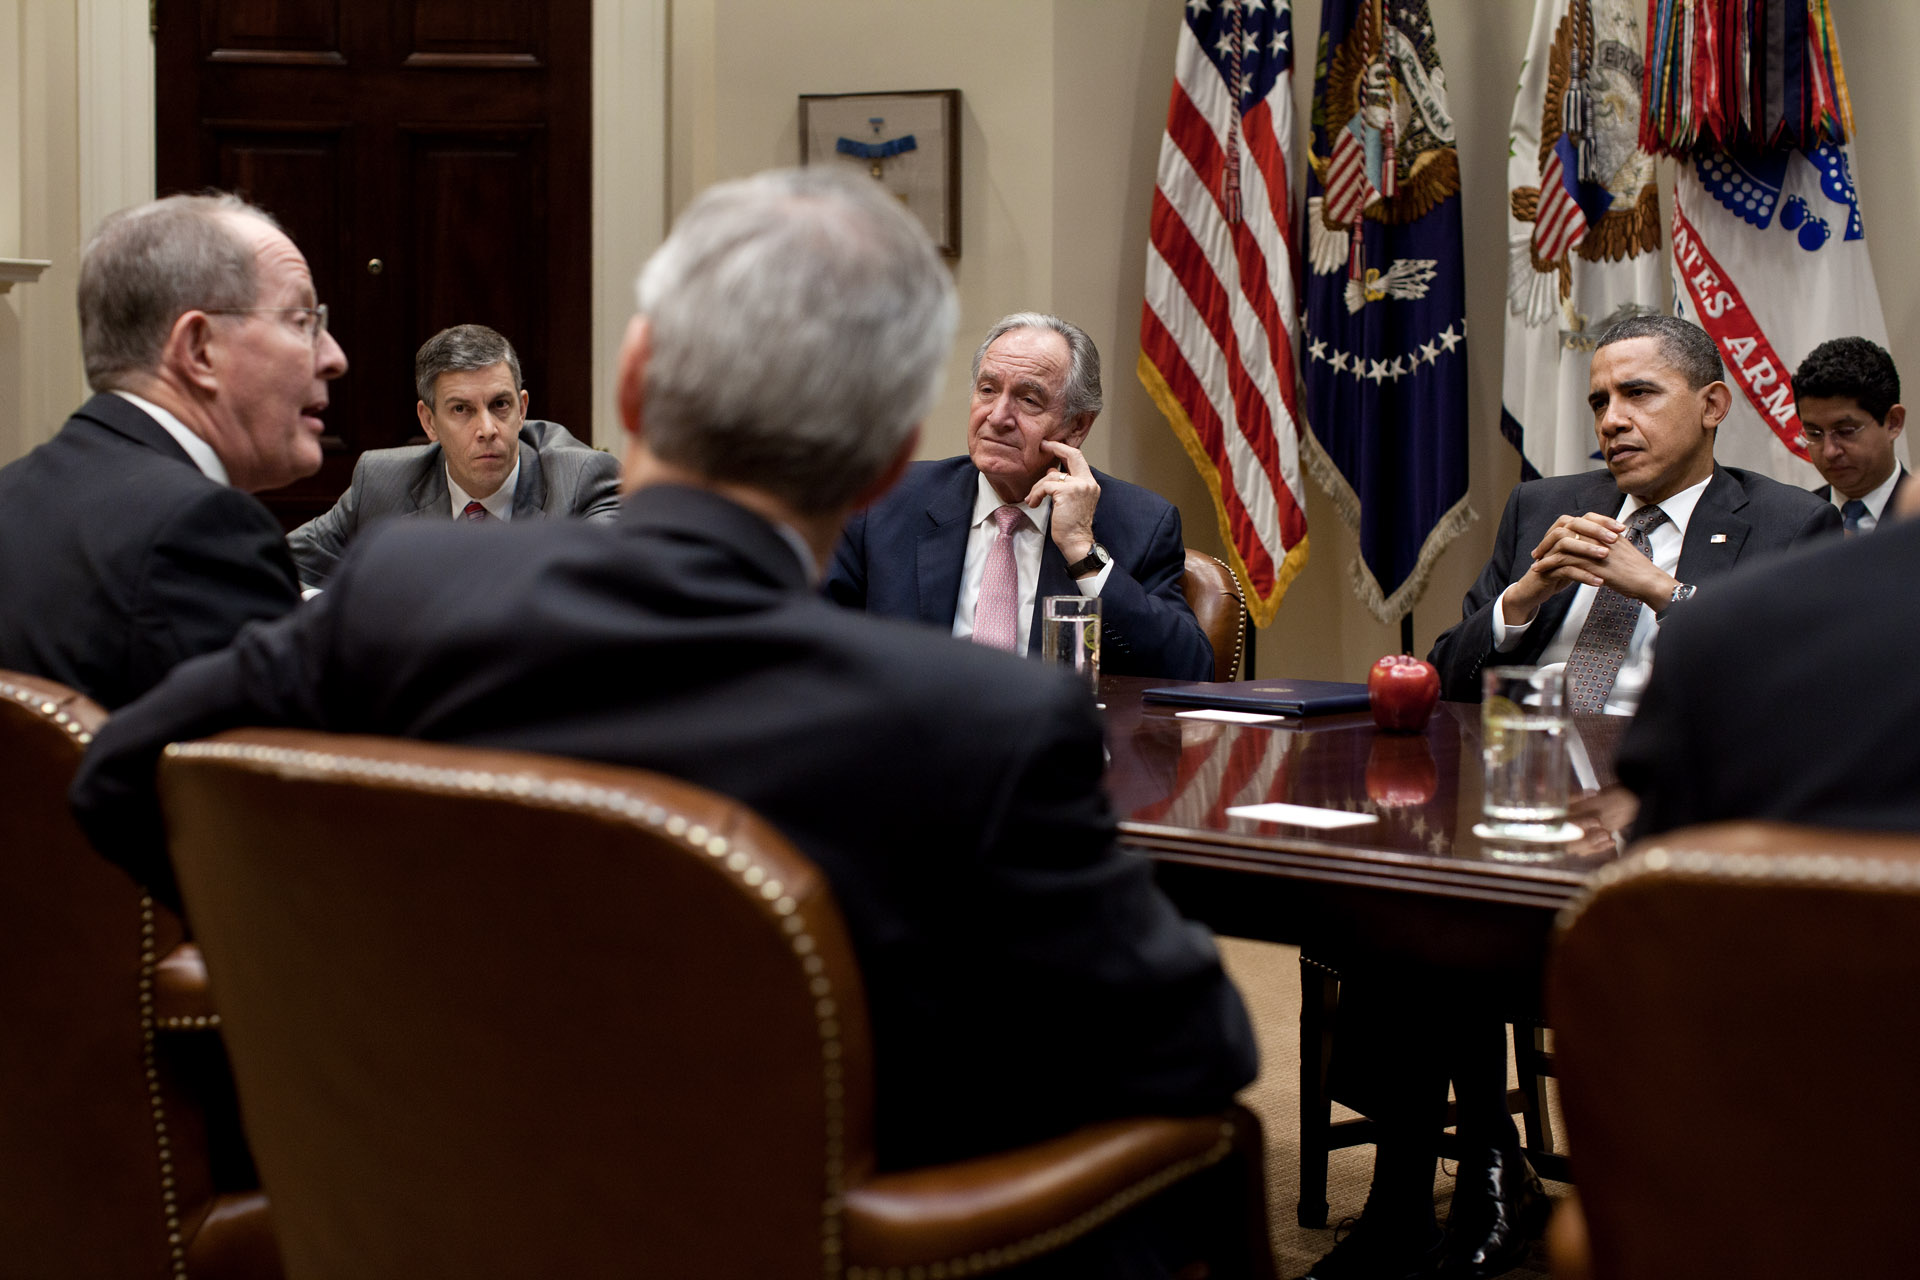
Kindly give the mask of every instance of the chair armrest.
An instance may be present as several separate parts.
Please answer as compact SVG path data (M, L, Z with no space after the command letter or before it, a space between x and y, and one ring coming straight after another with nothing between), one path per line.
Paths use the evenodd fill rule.
M218 1027L219 1023L209 994L205 964L198 946L185 941L157 961L154 968L154 1014L157 1027L166 1030L193 1030Z
M1101 1123L1029 1147L946 1165L876 1176L846 1194L845 1259L850 1268L912 1267L937 1263L964 1264L959 1274L984 1267L1005 1266L1069 1242L1190 1175L1221 1161L1232 1151L1244 1113L1236 1110L1189 1118L1144 1118Z

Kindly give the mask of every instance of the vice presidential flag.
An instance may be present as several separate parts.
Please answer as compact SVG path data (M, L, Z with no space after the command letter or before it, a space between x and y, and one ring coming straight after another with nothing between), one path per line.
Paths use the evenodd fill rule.
M1356 592L1380 621L1392 622L1409 611L1423 590L1435 559L1474 517L1467 504L1466 357L1459 171L1446 85L1426 0L1326 0L1316 72L1306 220L1309 250L1303 361L1310 431L1308 465L1358 538L1361 550L1349 573Z
M1522 478L1576 473L1601 466L1586 398L1591 351L1606 328L1633 313L1668 309L1654 157L1639 146L1645 0L1538 0L1509 134L1508 282L1502 393L1502 432L1522 455Z
M1138 375L1185 447L1214 498L1223 539L1256 624L1269 624L1287 586L1305 564L1308 552L1295 387L1293 254L1288 238L1292 124L1290 8L1286 0L1189 0L1178 43L1175 74L1151 217Z

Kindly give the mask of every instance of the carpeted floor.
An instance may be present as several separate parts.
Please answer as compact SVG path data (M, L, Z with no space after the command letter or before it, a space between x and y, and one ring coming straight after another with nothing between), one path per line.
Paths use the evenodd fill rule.
M1297 1147L1300 989L1298 949L1223 937L1220 941L1224 962L1246 999L1261 1043L1262 1069L1259 1079L1242 1094L1241 1101L1259 1114L1265 1128L1268 1151L1268 1189L1274 1250L1281 1277L1298 1277L1333 1246L1336 1225L1343 1219L1360 1214L1371 1175L1372 1147L1364 1146L1332 1152L1328 1172L1329 1228L1308 1231L1297 1224L1299 1171ZM1510 1280L1530 1280L1548 1275L1544 1251L1537 1246L1526 1264L1506 1274ZM1436 1207L1443 1220L1452 1191L1451 1165L1443 1165L1435 1187ZM1548 1189L1559 1197L1569 1188L1549 1181ZM1550 1107L1557 1113L1557 1098L1550 1093ZM1352 1115L1336 1106L1336 1118ZM1564 1132L1555 1114L1555 1133Z

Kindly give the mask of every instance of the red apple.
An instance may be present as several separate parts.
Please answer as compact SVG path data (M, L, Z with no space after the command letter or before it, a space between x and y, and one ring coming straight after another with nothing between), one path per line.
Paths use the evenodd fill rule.
M1365 771L1366 790L1369 798L1385 810L1423 805L1432 800L1438 789L1438 769L1425 737L1377 735L1371 745Z
M1431 664L1405 654L1390 654L1379 659L1370 670L1367 682L1372 715L1378 727L1389 730L1418 731L1424 728L1439 698L1440 684L1438 673Z

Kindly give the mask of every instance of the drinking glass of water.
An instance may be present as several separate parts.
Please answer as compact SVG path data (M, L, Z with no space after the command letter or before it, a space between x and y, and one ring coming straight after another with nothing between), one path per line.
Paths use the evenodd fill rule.
M1579 835L1579 828L1567 821L1570 781L1568 738L1571 731L1564 666L1544 667L1498 666L1483 671L1482 746L1485 785L1482 822L1473 829L1482 839L1562 843Z
M1068 666L1087 680L1090 691L1097 696L1099 671L1101 603L1098 597L1075 594L1044 597L1040 602L1042 613L1041 630L1042 658Z

